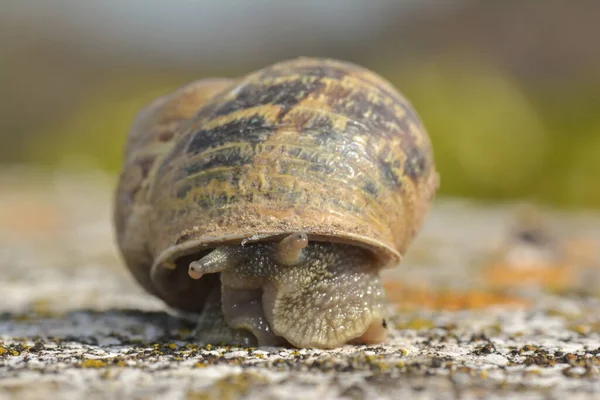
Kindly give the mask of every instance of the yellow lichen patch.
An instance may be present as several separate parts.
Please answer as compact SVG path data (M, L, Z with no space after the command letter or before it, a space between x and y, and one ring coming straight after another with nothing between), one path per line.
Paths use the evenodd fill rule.
M34 312L39 316L47 316L49 317L54 316L52 312L51 302L51 298L39 298L32 302L31 307Z
M125 362L121 359L115 359L116 361L112 364L119 367L124 367L126 366Z
M577 333L581 335L584 335L590 332L590 327L585 325L574 325L576 326L571 326L568 328L572 331Z
M84 368L103 368L108 366L108 365L105 361L97 359L86 359L81 362L81 367Z
M17 356L20 355L19 351L0 346L0 356L7 355Z
M431 329L435 327L435 324L431 320L419 318L414 318L404 323L400 323L396 325L396 329L409 329L414 330Z
M186 394L186 400L207 400L211 399L211 397L209 393L197 392L190 392Z
M218 397L222 399L229 399L238 398L249 393L253 386L264 384L268 381L264 376L257 374L248 372L244 372L236 375L231 375L217 381L212 389L219 395Z
M454 290L437 290L424 287L413 286L405 286L397 282L389 281L384 283L388 298L393 303L403 309L428 309L453 311L467 309L483 309L489 307L501 305L505 307L512 307L519 308L529 306L529 302L522 298L484 290L468 290L462 291Z

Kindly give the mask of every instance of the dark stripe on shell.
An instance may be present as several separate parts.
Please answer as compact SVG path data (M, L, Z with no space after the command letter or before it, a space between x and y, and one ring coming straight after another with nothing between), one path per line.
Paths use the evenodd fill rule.
M384 184L385 184L389 187L396 188L402 187L402 176L396 171L400 171L401 163L399 159L390 160L382 154L378 161L379 172Z
M235 98L216 108L213 112L214 117L231 114L236 111L258 106L263 105L272 104L279 105L282 109L279 115L281 119L287 112L313 92L319 90L322 86L318 78L298 76L297 79L272 84L268 83L256 84L252 83L242 86L235 96Z
M347 77L351 80L347 82L353 87L358 87L357 83L351 82L354 80L371 88L367 90L378 90L402 106L407 114L412 118L419 119L412 107L402 95L396 91L392 84L381 77L374 75L372 71L353 63L336 60L323 60L307 59L288 63L284 63L268 69L261 74L261 78L268 77L275 77L299 74L297 75L314 76L321 78L328 78L340 81ZM379 81L379 85L374 83Z
M224 171L207 171L207 173L195 175L179 182L178 181L176 194L177 198L182 199L186 198L193 189L201 187L206 188L213 180L220 181L228 181L232 186L237 187L244 173L242 168L234 168Z
M192 155L200 153L210 148L219 146L228 143L238 142L251 143L256 143L265 141L274 131L273 126L265 121L263 116L257 114L251 117L236 120L208 129L202 129L192 134L193 136L187 149L187 154Z
M234 92L230 92L204 109L204 118L196 120L212 121L221 116L263 105L278 105L282 111L268 122L260 111L252 117L245 117L214 127L201 129L193 133L186 150L188 158L177 191L177 197L185 198L192 189L209 186L213 180L228 182L235 188L255 163L255 157L266 149L257 147L267 140L283 125L289 125L305 138L309 138L318 149L307 148L300 144L284 145L276 160L277 173L284 175L308 175L317 182L324 182L330 179L342 181L345 173L359 172L357 188L375 199L383 186L397 190L402 188L406 176L416 184L426 171L429 164L423 149L416 143L410 125L420 127L420 121L409 104L405 104L402 98L357 76L342 65L302 65L291 68L267 69L259 77L255 76ZM205 200L195 199L211 206L228 203L231 199L212 193L204 193ZM294 108L311 94L325 102L322 111L314 105ZM400 144L405 156L401 158L395 155L398 149L385 148L381 143L400 136ZM366 143L352 141L354 135L366 136ZM353 163L354 158L361 160L363 171L359 171ZM336 115L349 119L342 129ZM340 82L347 75L360 81L353 85L352 80ZM207 152L207 150L230 143L235 145ZM372 171L365 170L369 162L375 167ZM271 189L259 194L268 196Z
M376 198L378 195L379 191L376 184L375 183L371 181L367 181L363 186L363 190L374 198Z
M416 184L426 175L430 172L428 167L430 164L426 158L426 154L427 149L420 146L416 143L414 138L409 133L403 137L402 146L406 158L403 171L404 175L411 179Z
M202 157L191 162L191 164L185 166L185 170L186 176L219 167L239 167L252 164L254 159L255 153L254 149L242 151L242 147L232 147L202 155Z
M327 97L327 101L332 108L334 112L343 115L356 122L360 126L366 127L369 135L390 135L393 130L401 129L403 131L409 130L406 119L399 117L392 107L383 103L383 99L380 95L374 99L369 99L368 94L364 88L359 88L345 98Z

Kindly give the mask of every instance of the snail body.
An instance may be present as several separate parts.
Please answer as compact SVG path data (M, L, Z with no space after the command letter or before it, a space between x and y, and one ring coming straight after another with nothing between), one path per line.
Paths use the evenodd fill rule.
M378 273L384 268L397 265L422 224L438 186L431 144L421 121L407 100L381 77L355 64L325 59L301 58L277 63L237 79L208 79L194 82L152 102L137 115L127 138L124 164L116 194L115 225L117 240L126 264L140 284L175 310L199 315L199 333L205 340L238 342L248 344L331 348L350 342L377 343L385 338L384 293Z

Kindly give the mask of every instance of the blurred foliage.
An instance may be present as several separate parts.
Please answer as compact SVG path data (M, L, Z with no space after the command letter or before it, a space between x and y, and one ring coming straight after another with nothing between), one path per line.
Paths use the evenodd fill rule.
M521 198L564 206L600 207L600 120L597 115L600 87L589 82L576 87L573 83L563 86L548 83L544 86L518 84L510 75L483 63L453 58L445 62L418 66L395 81L405 83L401 86L421 115L431 135L436 152L436 157L442 177L442 193L497 199Z
M474 192L493 198L502 198L524 195L527 188L542 175L548 145L542 121L537 111L517 85L501 72L486 65L460 61L450 60L446 62L417 66L395 80L419 112L431 136L434 145L436 160L442 175L442 184L446 192L461 195L469 195Z
M454 57L425 64L421 63L397 68L398 63L370 66L394 83L408 97L420 114L432 138L436 160L441 176L441 195L466 196L497 200L519 198L567 206L600 207L600 123L593 103L600 88L588 84L574 89L572 84L563 88L525 88L505 73L481 62ZM52 166L62 163L75 161L77 166L97 167L115 172L120 168L122 148L128 128L136 112L149 101L176 88L185 82L181 75L164 73L114 78L80 103L78 108L63 120L30 137L23 157L25 161Z
M25 146L25 161L52 167L64 163L79 167L99 168L112 172L117 172L121 166L124 146L129 127L138 111L150 101L175 89L185 83L179 78L165 74L147 76L121 77L101 87L81 103L67 118L55 125L52 125L28 138L29 142Z
M504 2L469 0L453 2L421 2L420 11L401 2L387 2L387 6L365 8L366 2L347 1L344 7L325 8L318 2L293 2L307 17L302 19L275 0L240 8L235 16L220 2L180 2L180 6L158 3L149 8L146 3L54 1L13 2L10 7L0 2L0 48L0 163L30 163L50 167L99 168L116 174L120 168L123 145L130 125L137 111L153 99L195 79L213 76L237 76L283 58L301 55L326 56L357 62L391 80L415 106L430 134L441 179L440 195L466 196L494 200L521 199L564 206L600 208L600 67L600 53L594 39L600 31L594 17L600 10L599 2L568 3L560 0ZM227 24L235 28L214 34L215 28ZM134 25L128 18L130 12L140 13ZM442 3L455 3L444 12L439 10Z

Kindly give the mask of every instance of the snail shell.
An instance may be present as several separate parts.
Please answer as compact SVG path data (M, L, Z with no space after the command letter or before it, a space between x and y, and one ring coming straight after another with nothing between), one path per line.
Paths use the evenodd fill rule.
M380 342L385 336L384 295L379 276L381 268L397 265L422 224L438 185L431 144L423 125L409 102L388 81L355 64L327 59L301 58L277 63L237 79L208 79L194 82L154 101L138 114L128 135L123 168L116 194L115 225L118 243L126 264L141 285L176 310L200 315L198 334L206 340L265 345L290 343L294 346L332 348L351 342Z

